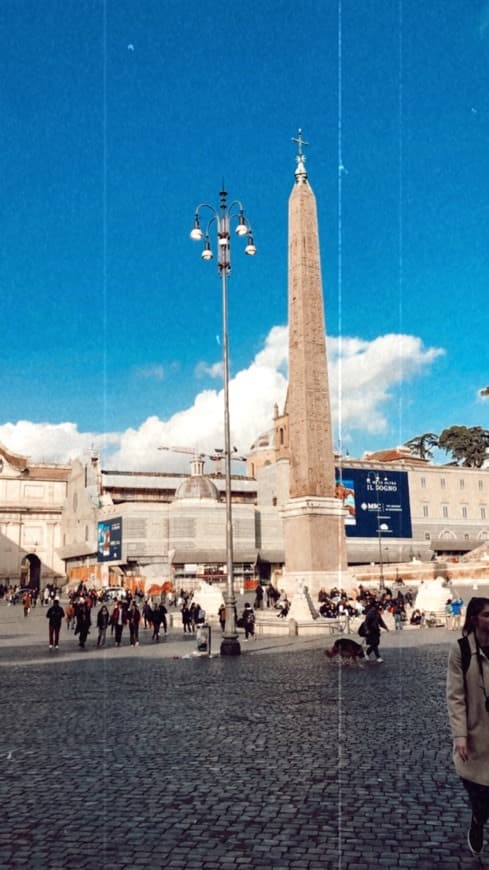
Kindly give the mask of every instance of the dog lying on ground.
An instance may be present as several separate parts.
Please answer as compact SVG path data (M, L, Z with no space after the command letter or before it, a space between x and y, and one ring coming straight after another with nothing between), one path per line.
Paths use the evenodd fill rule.
M360 644L353 640L348 638L338 638L331 648L325 651L325 655L331 658L337 657L339 659L344 663L360 663L365 657L364 649Z

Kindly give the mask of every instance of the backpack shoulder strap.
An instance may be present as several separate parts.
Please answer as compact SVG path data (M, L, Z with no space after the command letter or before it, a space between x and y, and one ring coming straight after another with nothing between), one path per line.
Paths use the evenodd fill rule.
M469 640L467 636L464 636L458 639L458 643L460 647L461 653L461 657L462 669L464 677L468 670L470 664L471 656L471 652Z

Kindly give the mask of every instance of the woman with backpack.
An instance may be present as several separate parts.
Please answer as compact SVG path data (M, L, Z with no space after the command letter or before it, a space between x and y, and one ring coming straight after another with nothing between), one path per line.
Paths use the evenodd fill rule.
M484 825L489 817L489 598L473 597L467 607L461 638L451 646L448 660L447 691L448 714L453 743L453 758L456 770L468 794L472 812L468 835L468 846L474 856L482 853L484 842Z

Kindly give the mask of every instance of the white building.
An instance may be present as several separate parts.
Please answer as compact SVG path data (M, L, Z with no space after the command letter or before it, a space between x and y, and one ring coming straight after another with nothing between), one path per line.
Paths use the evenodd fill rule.
M64 575L64 564L58 553L61 542L61 515L66 496L68 478L71 468L67 466L31 462L29 458L13 453L0 444L0 583L8 580L14 584L29 585L39 589L49 582L59 581Z
M67 575L72 583L82 581L99 586L118 585L123 577L125 585L147 585L169 581L177 585L191 585L195 579L226 580L226 530L225 477L219 473L204 476L202 459L192 461L192 475L102 470L96 457L87 462L75 461L68 483L68 491L63 516L62 545L59 552L65 562ZM234 567L236 581L243 584L254 575L257 560L266 558L262 544L267 535L259 535L260 525L256 516L256 482L249 477L232 476Z

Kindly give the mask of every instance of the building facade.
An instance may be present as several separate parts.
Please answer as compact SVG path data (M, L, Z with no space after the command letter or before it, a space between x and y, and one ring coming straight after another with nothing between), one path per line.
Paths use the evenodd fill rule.
M156 583L172 582L175 586L190 585L200 579L225 582L226 578L226 541L225 478L220 472L205 476L203 460L193 460L191 474L145 473L102 470L96 457L88 461L74 461L69 481L63 520L61 555L65 562L67 576L72 584L81 581L100 586L125 584L147 586ZM263 571L268 570L264 548L267 538L256 517L256 481L245 476L232 476L234 570L237 583L243 584L254 576L257 561L261 558Z
M411 455L405 446L365 455L362 459L336 456L336 478L339 492L344 498L347 515L345 519L348 563L352 565L374 562L403 562L415 559L426 561L438 556L457 559L489 540L489 470L447 465L436 465ZM289 468L287 453L287 416L275 413L273 429L258 438L248 455L248 469L253 469L257 479L257 503L259 511L273 509L280 511L287 499ZM354 529L350 509L359 520ZM278 537L274 546L281 548Z
M70 466L30 462L29 457L13 453L0 444L0 582L31 586L40 589L50 582L58 582L64 577L64 563L58 552L61 542L61 517L66 495Z

